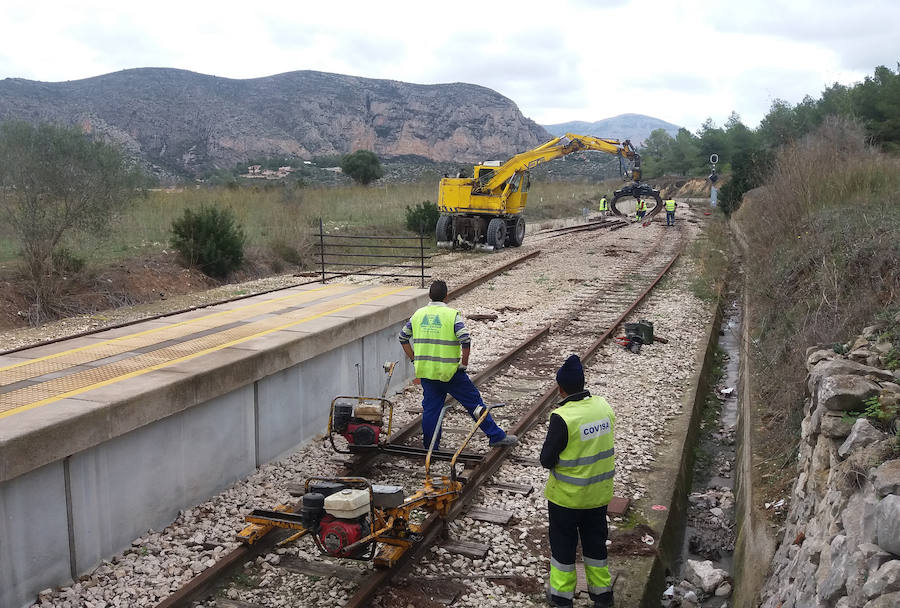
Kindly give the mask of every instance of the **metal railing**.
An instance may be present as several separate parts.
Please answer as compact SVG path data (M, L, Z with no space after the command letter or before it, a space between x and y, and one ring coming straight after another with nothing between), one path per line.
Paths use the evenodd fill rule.
M425 271L431 269L431 265L425 263L433 256L430 244L426 255L425 236L422 230L418 236L354 235L327 234L324 230L323 222L320 218L317 247L321 277L323 284L329 279L345 276L363 276L419 279L421 287L425 288L425 279L432 276ZM382 268L391 272L381 272Z

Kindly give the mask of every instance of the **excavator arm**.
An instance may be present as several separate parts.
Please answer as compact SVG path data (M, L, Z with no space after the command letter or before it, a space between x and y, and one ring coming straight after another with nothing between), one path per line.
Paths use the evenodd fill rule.
M477 185L473 189L473 193L482 192L496 192L518 173L531 169L542 163L582 150L595 150L619 156L634 161L639 165L639 156L629 140L622 141L568 133L564 136L555 138L532 150L516 155L507 161L494 171L486 174L483 179L479 179Z
M593 150L619 156L620 166L626 158L631 164L632 187L650 187L640 183L640 157L629 140L607 139L568 133L564 136L555 138L533 149L514 156L504 163L483 163L475 166L473 177L444 177L439 185L438 203L441 214L436 226L435 235L439 247L484 247L495 250L508 246L520 247L525 237L525 221L523 216L529 187L528 171L538 165L578 151ZM612 210L617 212L613 199Z

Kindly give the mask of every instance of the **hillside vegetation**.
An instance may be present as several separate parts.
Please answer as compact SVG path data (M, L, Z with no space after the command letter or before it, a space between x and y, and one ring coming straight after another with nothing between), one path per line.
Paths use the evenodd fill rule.
M645 176L651 178L666 174L691 175L710 173L709 157L714 153L719 155L718 173L731 173L731 179L722 185L720 202L727 214L739 206L742 194L762 184L774 170L778 150L812 132L832 116L841 116L858 121L869 141L882 150L895 153L900 151L900 63L895 71L881 65L861 82L850 86L835 83L823 91L817 100L808 95L800 103L793 105L776 98L757 129L752 130L745 126L737 114L733 112L722 128L708 118L695 134L681 128L673 137L663 129L653 131L642 147Z
M772 172L761 187L747 194L733 219L747 246L744 266L751 304L749 318L754 347L754 380L766 430L773 439L769 444L765 475L785 485L792 480L802 411L804 383L796 374L804 368L806 348L816 344L832 346L879 318L888 321L884 331L891 331L894 316L900 309L900 161L868 143L866 127L841 116L830 116L812 132L781 147L774 159Z

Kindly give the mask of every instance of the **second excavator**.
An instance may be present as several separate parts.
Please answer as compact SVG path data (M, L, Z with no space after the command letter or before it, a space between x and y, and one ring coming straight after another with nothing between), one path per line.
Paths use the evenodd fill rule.
M654 197L658 202L655 213L662 205L658 190L641 183L640 156L629 140L622 141L568 133L564 136L555 138L532 150L515 155L505 162L489 161L474 166L472 177L443 178L440 183L438 202L441 215L436 226L436 238L439 247L450 248L458 247L497 250L507 246L519 247L523 242L525 235L525 220L523 216L530 184L530 170L540 164L581 150L593 150L619 156L621 173L633 182L615 192L611 208L616 215L620 214L615 205L618 199L626 197ZM631 165L627 172L624 168L625 160Z

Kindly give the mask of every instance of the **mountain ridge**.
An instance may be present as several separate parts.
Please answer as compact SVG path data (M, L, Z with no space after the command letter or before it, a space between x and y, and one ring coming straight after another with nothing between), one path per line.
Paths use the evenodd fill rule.
M129 154L144 160L155 172L195 177L217 168L228 168L256 156L312 158L319 155L344 154L363 147L383 156L419 155L437 161L476 161L484 158L505 157L534 147L551 137L541 126L524 116L513 101L486 87L465 83L425 85L305 70L248 79L232 79L171 68L135 68L79 80L52 83L15 78L0 80L0 120L12 119L78 125L87 132L96 133L123 146Z
M639 146L650 134L655 129L664 128L673 138L680 127L672 123L647 115L631 113L626 113L592 122L584 121L571 121L548 125L542 125L548 132L555 136L561 136L568 132L599 137L622 140L630 139L635 146Z

